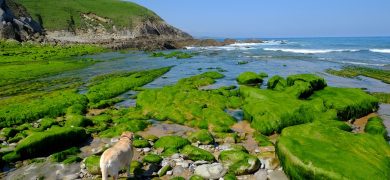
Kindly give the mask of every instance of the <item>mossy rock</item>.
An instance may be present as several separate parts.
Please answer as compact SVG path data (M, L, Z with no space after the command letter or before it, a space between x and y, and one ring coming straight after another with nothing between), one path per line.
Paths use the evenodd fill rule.
M57 152L68 148L82 143L86 141L89 137L84 129L80 128L63 127L53 127L46 131L42 132L36 132L19 142L15 149L14 153L15 157L19 157L23 159L38 157L42 156L46 156L54 152Z
M267 84L267 88L273 90L280 91L284 90L287 86L287 81L282 77L277 75L272 77L268 80Z
M386 127L383 122L383 120L379 117L371 117L373 118L369 118L364 130L365 130L365 132L370 134L377 135L384 137L386 139L388 139L388 133Z
M151 146L149 142L147 140L141 139L137 139L133 140L133 146L137 148L142 148L149 147Z
M70 156L62 162L65 164L70 164L78 162L81 162L83 159L78 156Z
M325 107L329 109L334 109L337 113L337 117L341 120L347 120L355 118L359 118L377 110L379 108L379 104L378 99L368 94L361 89L349 88L343 88L327 87L322 90L317 91L308 99L313 100L322 100Z
M199 141L202 144L207 145L212 144L214 143L214 139L210 132L209 132L206 130L201 130L191 133L189 137L187 138L193 143L195 143Z
M262 77L257 74L253 72L243 72L245 73L241 73L237 78L238 79L236 79L239 84L248 85L253 85L258 84L263 82L263 81Z
M308 82L313 89L313 91L324 89L327 85L326 81L323 78L313 74L299 74L295 75L292 75L287 77L287 85L289 86L293 86L297 83L296 82L302 81L300 82Z
M149 141L154 142L158 140L159 138L157 136L150 134L146 134L148 135L143 135L142 138Z
M211 161L215 161L215 158L213 154L207 151L197 147L191 145L187 145L179 152L184 155L188 157L188 159L192 160L193 161L203 160L213 162Z
M159 164L163 159L161 156L154 154L147 154L145 157L144 155L143 162L155 164Z
M315 123L307 124L289 127L284 129L276 145L277 153L286 174L292 179L390 179L390 145L381 137L368 134L356 134L339 129L338 127Z
M66 121L65 126L72 127L86 127L94 124L93 123L90 119L88 119L81 115L77 114L68 114L66 117Z
M100 164L100 157L95 155L91 155L93 156L90 156L86 158L85 158L84 162L87 170L90 174L95 175L101 175Z
M161 177L165 175L166 175L167 171L171 170L173 168L168 164L164 166L158 171L158 176Z
M256 157L247 153L247 152L239 150L224 150L226 151L222 151L218 158L223 165L228 169L229 173L231 173L237 175L243 175L250 174L255 172L259 169L261 164L259 159Z
M172 150L176 150L176 152L180 149L184 147L185 146L190 144L190 141L182 137L178 136L164 136L162 137L154 143L154 147L157 148L162 148L165 150L169 149Z
M86 106L81 104L77 104L73 105L67 108L67 110L66 114L76 114L81 115L85 112Z
M258 75L263 78L265 78L269 76L268 74L264 72L260 72Z

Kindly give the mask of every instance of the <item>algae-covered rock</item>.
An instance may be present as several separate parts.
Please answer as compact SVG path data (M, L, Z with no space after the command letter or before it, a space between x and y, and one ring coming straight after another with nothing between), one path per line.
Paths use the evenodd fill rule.
M95 155L91 155L93 156L90 156L84 159L84 163L87 170L90 174L95 175L101 175L100 164L99 165L100 161L100 157Z
M215 159L214 155L211 153L207 151L197 147L189 145L187 145L179 152L184 155L189 159L195 161L201 160L210 161L214 161Z
M194 143L199 141L200 143L205 145L212 144L214 143L214 139L212 135L206 130L200 130L196 132L194 132L187 138L193 143Z
M270 89L279 91L284 90L287 86L287 81L282 77L277 75L272 77L268 80L267 84L267 88Z
M84 127L92 125L94 123L89 119L88 119L81 115L77 114L68 114L66 117L66 121L65 125L71 127Z
M324 102L324 106L329 109L333 109L337 111L337 117L342 120L348 120L352 118L358 118L366 115L377 110L379 106L378 99L368 94L361 89L349 88L343 88L327 87L321 91L317 91L308 99L312 100L316 100L320 99Z
M158 155L154 154L149 154L145 156L144 155L143 162L145 162L155 164L161 163L160 162L164 159Z
M344 131L335 126L327 126L323 124L315 123L306 124L290 127L284 129L276 145L278 155L284 170L291 179L390 179L390 145L381 137L368 134L356 134Z
M149 142L147 140L141 139L137 139L133 140L133 146L137 148L142 148L149 147L151 146Z
M170 150L176 150L176 152L185 146L191 144L189 143L191 142L186 139L179 136L166 136L162 137L154 143L154 147L157 148L163 148L164 150L165 151L169 149Z
M162 121L169 120L175 123L184 124L188 126L197 127L201 129L209 129L220 132L230 131L230 127L237 121L226 112L224 110L231 107L233 108L239 106L241 102L238 97L238 93L234 94L235 90L228 90L224 89L214 90L200 90L197 88L214 83L216 78L220 78L224 76L216 72L207 72L202 74L179 80L177 84L159 89L149 89L142 92L137 96L137 107L140 108L143 114L147 114L152 118Z
M228 173L230 174L226 174L223 178L225 180L237 180L237 178L234 174Z
M77 128L65 127L66 128L55 127L43 132L37 132L27 137L21 141L19 143L16 147L14 153L14 157L18 157L24 159L37 157L42 156L46 156L54 152L57 152L76 145L82 143L87 140L89 136L87 135L85 130L81 128ZM10 159L13 160L19 160L17 159Z
M110 138L118 136L120 136L122 132L128 131L132 132L136 132L141 131L145 129L149 126L150 122L149 122L145 120L130 120L126 118L122 118L115 120L116 125L105 130L100 133L100 137L106 137Z
M157 173L159 177L164 176L167 172L168 171L172 169L172 167L168 164L164 166L163 166Z
M243 72L245 73L241 73L237 78L237 81L239 84L250 85L258 84L263 82L263 80L261 76L253 72Z
M222 151L219 157L220 162L227 168L229 172L234 174L237 175L241 175L250 174L255 172L259 169L261 164L259 159L256 157L247 153L247 152L239 150L225 150L227 151Z
M388 139L386 127L383 123L383 120L379 117L373 117L369 119L366 125L364 131L370 134L376 135L379 135L385 138L386 139Z
M314 91L320 90L327 86L327 85L324 79L320 77L313 74L298 74L296 75L292 75L288 77L287 78L287 86L289 86L286 90L286 92L295 96L298 98L306 98L313 94Z

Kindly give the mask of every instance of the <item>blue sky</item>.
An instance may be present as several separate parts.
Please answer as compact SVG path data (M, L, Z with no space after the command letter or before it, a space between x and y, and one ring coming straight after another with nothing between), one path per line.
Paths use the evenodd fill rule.
M240 0L130 0L142 5L154 11L169 23L197 37L250 37L266 38L267 37L329 37L352 36L390 36L390 0Z

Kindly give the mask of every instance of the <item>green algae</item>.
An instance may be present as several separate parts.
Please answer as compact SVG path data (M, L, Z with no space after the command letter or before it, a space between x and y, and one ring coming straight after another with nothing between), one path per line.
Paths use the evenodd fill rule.
M161 148L168 153L165 154L172 154L179 151L181 149L185 146L190 144L190 142L186 139L179 136L164 136L162 137L154 143L154 148Z
M151 146L149 142L147 140L141 139L137 139L133 140L133 146L137 148L142 148L149 147Z
M347 66L345 67L344 67L340 70L327 69L326 72L337 76L352 78L359 76L364 76L380 80L385 83L390 84L390 72L389 70L385 70L373 68L357 66Z
M101 163L99 163L100 161L100 157L95 155L91 155L93 156L90 156L86 158L85 157L84 163L88 172L93 175L101 175L101 172L99 164Z
M80 128L68 128L54 127L42 132L36 132L19 142L14 151L14 153L8 154L2 158L7 161L15 161L15 160L31 158L48 155L54 152L60 151L83 142L89 137L86 133L84 129Z
M361 117L375 111L378 107L378 100L359 89L326 87L326 82L321 78L317 76L304 74L305 75L295 75L288 77L286 82L288 87L284 87L284 79L280 77L273 77L269 84L269 89L265 90L244 86L240 86L240 93L244 100L244 104L242 108L244 112L244 118L251 121L251 126L264 135L268 135L274 132L280 132L283 128L294 125L312 122L315 120L333 120L337 119L344 120ZM276 87L280 85L280 89Z
M142 114L146 114L152 118L162 121L169 120L173 122L203 129L213 129L213 131L229 131L231 126L235 123L235 119L229 115L224 110L227 108L235 106L240 106L241 102L236 95L230 94L229 90L221 89L217 91L215 90L198 90L199 87L209 85L215 82L215 79L221 78L224 76L217 72L207 72L202 74L182 79L175 85L166 87L159 89L149 89L142 92L137 96L137 107L142 110ZM223 93L231 95L228 97L221 95Z
M54 162L63 162L67 160L69 161L67 162L72 161L68 158L76 157L74 156L81 152L78 147L73 147L71 148L70 148L66 150L56 153L55 153L50 156L50 160Z
M191 58L197 54L195 53L190 53L179 51L176 51L168 53L160 52L154 52L149 56L152 57L162 57L166 59L174 58L179 59L187 59Z
M143 162L155 164L159 164L163 159L161 156L154 154L147 154L145 157L144 155Z
M140 87L150 82L164 74L169 71L171 67L166 67L164 68L156 69L137 72L128 76L121 76L117 77L117 76L107 78L96 84L90 87L86 95L88 98L91 106L96 106L98 107L107 104L107 102L102 102L100 101L108 100L126 92L137 87Z
M27 100L23 102L12 102L6 105L1 106L0 113L0 127L9 127L13 125L17 125L22 124L26 122L31 122L39 119L45 117L56 117L65 114L68 107L72 106L74 104L87 104L87 98L84 96L76 93L72 90L65 91L56 91L48 94L42 97L39 97Z
M116 123L108 127L105 128L107 129L99 133L100 138L101 137L105 137L110 138L120 136L122 132L128 131L132 132L136 132L141 131L147 128L150 124L148 121L142 120L132 120L125 118L121 118L113 121Z
M261 146L273 146L273 143L269 140L267 136L260 134L262 133L255 132L253 135L253 137L260 147Z
M284 170L291 179L389 179L390 175L390 146L383 138L367 134L356 134L344 131L335 126L327 126L321 123L311 123L285 128L282 132L281 136L278 140L276 145L277 153Z
M238 150L226 150L221 152L218 158L223 165L227 168L228 168L228 172L237 175L241 175L250 174L255 172L259 169L261 164L259 159L256 157L247 153L246 151Z
M181 148L180 153L184 155L189 159L193 161L196 161L203 160L212 162L215 161L215 158L213 154L207 151L197 147L191 145L187 145L182 149Z

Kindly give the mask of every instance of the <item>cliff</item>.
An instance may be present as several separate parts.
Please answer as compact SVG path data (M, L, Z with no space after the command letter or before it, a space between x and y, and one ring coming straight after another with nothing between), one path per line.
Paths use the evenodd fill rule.
M168 24L156 14L148 9L131 2L127 2L118 0L68 0L64 1L50 0L0 0L1 4L0 17L0 31L1 33L0 38L11 38L21 40L27 40L32 38L25 38L13 37L12 32L18 36L20 29L28 29L27 33L30 37L35 34L45 34L46 40L50 41L66 43L67 42L107 44L114 41L128 41L132 39L145 37L150 38L177 40L192 39L190 35ZM24 22L23 27L19 24L15 25L14 21L19 21Z

